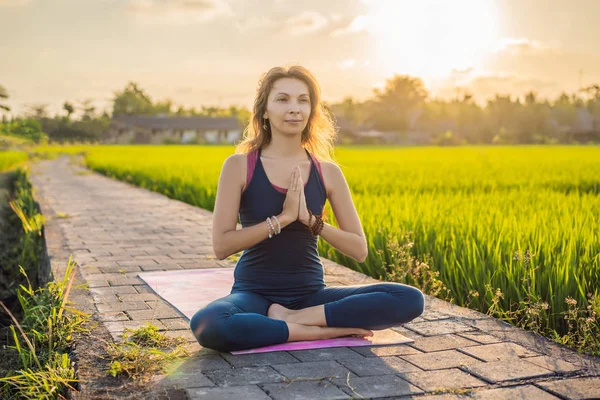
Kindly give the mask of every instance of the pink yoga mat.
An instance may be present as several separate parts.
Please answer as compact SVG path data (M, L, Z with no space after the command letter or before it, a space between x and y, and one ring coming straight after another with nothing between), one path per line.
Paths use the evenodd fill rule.
M168 271L146 272L138 274L156 293L184 314L189 319L199 310L214 300L226 296L230 293L234 280L233 274L234 268L218 268L214 269L201 269L177 271ZM367 339L365 338L345 337L325 340L287 342L281 344L234 352L231 354L245 354L254 353L334 347L357 346L389 345L413 342L413 340L390 329L374 331L374 336Z

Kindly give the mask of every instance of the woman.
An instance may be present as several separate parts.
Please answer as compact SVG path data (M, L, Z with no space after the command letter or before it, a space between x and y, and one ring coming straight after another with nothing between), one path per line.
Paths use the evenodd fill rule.
M300 66L272 68L260 81L254 105L252 118L234 155L227 158L223 165L219 181L213 220L213 246L216 256L221 260L244 249L234 271L235 282L229 295L214 301L196 313L191 320L190 327L201 346L224 352L248 349L291 341L324 339L346 336L373 336L372 329L379 330L405 323L417 317L423 312L424 300L422 293L416 288L398 283L388 283L341 287L326 287L323 280L323 267L317 252L318 236L343 253L360 262L367 258L367 243L343 173L330 156L335 131L330 117L321 102L319 85L309 71ZM340 229L323 222L321 215L328 198ZM238 212L243 229L236 230Z

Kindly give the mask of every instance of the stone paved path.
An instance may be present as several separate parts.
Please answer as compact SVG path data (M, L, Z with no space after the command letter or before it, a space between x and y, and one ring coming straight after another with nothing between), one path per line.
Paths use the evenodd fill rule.
M46 226L53 271L59 276L66 263L65 254L73 254L83 277L88 283L93 301L82 305L102 321L116 341L125 327L137 328L149 321L172 334L188 338L195 353L181 365L176 378L156 377L157 385L183 388L189 399L326 399L368 398L479 399L569 399L600 398L600 361L577 353L543 338L516 328L477 312L456 306L428 296L425 314L416 320L393 329L414 339L414 343L396 346L337 348L281 352L234 356L200 348L188 329L188 320L153 293L136 274L143 271L225 267L233 267L233 263L212 258L211 238L211 212L87 171L63 157L57 160L40 162L34 166L32 178L44 215L52 217L65 212L71 218L51 218ZM328 285L364 284L378 281L324 259Z

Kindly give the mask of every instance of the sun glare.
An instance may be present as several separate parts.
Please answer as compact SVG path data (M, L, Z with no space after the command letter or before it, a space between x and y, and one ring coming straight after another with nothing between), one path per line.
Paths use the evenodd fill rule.
M373 22L371 29L375 36L375 46L381 72L387 75L394 73L405 73L426 78L440 78L448 76L455 68L459 70L479 66L489 51L493 50L495 43L499 40L498 15L496 6L492 0L465 0L437 1L433 0L407 1L392 0L388 1L367 2L372 8Z

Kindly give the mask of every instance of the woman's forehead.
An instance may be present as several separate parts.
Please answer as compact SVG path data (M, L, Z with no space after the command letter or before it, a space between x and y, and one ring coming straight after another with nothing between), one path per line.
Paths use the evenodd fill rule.
M300 95L304 94L309 95L308 87L305 82L297 79L291 78L282 78L275 82L273 86L272 93L276 95L281 93L289 95Z

